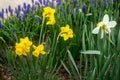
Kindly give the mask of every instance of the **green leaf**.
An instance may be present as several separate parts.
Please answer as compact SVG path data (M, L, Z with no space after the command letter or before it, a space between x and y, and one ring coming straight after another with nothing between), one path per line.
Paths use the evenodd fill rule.
M100 55L100 51L94 50L85 50L87 51L82 51L79 53L86 54L96 54Z
M70 76L71 76L71 74L69 70L62 60L61 59L61 63Z
M67 49L68 55L71 61L77 72L77 75L78 73L80 80L81 78L81 76L78 69L76 64L72 56L70 51L68 50Z
M6 42L1 36L0 39L1 40L5 43Z

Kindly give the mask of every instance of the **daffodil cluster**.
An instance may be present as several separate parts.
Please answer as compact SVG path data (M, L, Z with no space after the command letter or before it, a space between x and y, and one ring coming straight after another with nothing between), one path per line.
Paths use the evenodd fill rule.
M16 55L20 56L23 55L27 56L27 53L30 53L30 49L32 45L32 41L30 41L28 37L24 37L26 38L21 38L20 41L20 43L16 43L15 48ZM39 57L40 52L41 54L45 54L44 47L43 43L42 45L41 43L40 45L36 47L34 44L33 47L35 49L32 53L35 57Z
M31 52L30 51L30 47L32 44L32 42L27 38L29 37L24 37L26 38L21 38L20 41L20 43L16 43L15 47L16 51L15 49L16 54L20 56L23 55L27 56L27 53Z
M65 41L69 39L69 38L73 38L73 30L68 27L71 27L67 24L65 27L61 27L61 32L60 36L63 37Z
M46 24L47 25L54 25L56 21L55 20L55 15L54 17L55 9L53 9L49 7L46 7L42 10L44 10L43 13L43 17L48 18L48 20Z

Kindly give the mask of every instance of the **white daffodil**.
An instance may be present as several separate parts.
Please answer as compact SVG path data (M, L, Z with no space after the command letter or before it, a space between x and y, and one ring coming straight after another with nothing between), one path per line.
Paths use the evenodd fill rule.
M105 14L103 18L103 21L102 21L98 23L96 28L93 29L92 33L94 34L98 34L98 33L101 28L101 39L102 39L104 35L104 31L105 32L109 34L109 38L110 36L111 30L109 29L115 27L117 23L115 22L117 21L109 21L109 17L108 14Z

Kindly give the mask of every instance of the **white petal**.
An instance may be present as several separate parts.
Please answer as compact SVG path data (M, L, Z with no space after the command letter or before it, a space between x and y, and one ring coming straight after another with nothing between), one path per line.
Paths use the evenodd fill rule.
M116 26L117 25L116 21L110 21L107 25L107 27L112 28Z
M98 26L92 30L93 35L94 34L98 34L100 27L101 26Z
M108 14L105 14L103 18L103 21L106 25L109 21L109 17Z
M86 16L91 16L93 14L91 13L87 13Z

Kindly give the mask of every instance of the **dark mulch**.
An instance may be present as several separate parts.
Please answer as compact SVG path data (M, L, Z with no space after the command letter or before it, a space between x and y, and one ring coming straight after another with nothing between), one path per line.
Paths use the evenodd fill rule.
M14 76L13 76L8 68L4 65L0 64L0 80L16 80Z

